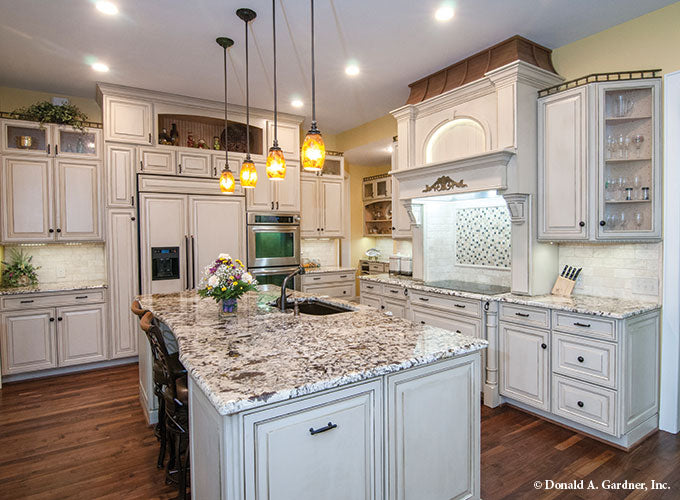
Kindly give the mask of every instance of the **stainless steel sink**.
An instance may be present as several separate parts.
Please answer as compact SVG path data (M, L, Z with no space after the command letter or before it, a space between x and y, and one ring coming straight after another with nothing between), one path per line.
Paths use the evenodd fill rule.
M297 301L299 313L301 314L314 315L330 315L354 311L354 308L323 302L316 299L302 299L304 300ZM295 301L286 301L286 311L293 311L295 307ZM270 304L270 305L278 307L278 301Z

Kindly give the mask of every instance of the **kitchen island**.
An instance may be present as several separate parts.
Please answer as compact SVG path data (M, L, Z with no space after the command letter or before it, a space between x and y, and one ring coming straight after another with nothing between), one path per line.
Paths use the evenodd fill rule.
M485 341L378 313L374 309L334 299L321 300L349 310L337 314L325 315L282 313L268 304L278 295L275 291L249 293L240 300L237 315L226 319L220 318L216 304L191 292L139 297L143 307L153 312L177 337L181 360L189 372L192 494L193 498L253 499L260 498L282 499L475 498L479 497L480 384L479 375L480 351L486 347Z

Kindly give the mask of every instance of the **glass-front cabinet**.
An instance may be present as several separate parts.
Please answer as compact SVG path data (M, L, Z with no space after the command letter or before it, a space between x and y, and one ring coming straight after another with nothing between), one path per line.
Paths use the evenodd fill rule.
M363 178L363 201L376 200L391 198L391 177L387 174L383 174L374 176Z
M101 130L94 128L85 128L81 130L68 125L46 124L42 125L38 122L14 120L2 120L1 150L5 154L14 154L72 158L90 159L100 157L101 141Z
M599 190L598 239L659 238L661 229L661 215L659 202L661 198L659 148L660 137L659 102L660 85L658 81L640 81L598 85L598 107L600 111L598 118Z

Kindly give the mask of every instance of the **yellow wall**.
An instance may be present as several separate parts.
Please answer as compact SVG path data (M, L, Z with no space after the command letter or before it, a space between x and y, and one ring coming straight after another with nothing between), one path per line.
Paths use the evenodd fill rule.
M553 63L558 73L568 80L592 73L621 71L640 69L663 69L662 73L672 72L680 69L680 55L677 50L680 45L680 1L673 4L572 43L553 50Z
M51 101L51 97L68 97L71 103L79 107L88 117L89 121L98 122L102 122L102 114L99 106L94 99L88 98L70 96L58 93L50 93L21 89L6 87L0 87L0 110L8 112L12 111L17 108L28 106L37 102L45 100Z

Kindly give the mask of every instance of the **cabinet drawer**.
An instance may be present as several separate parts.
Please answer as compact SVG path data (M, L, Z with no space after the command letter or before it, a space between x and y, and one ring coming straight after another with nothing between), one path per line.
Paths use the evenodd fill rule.
M354 272L347 271L349 272L337 273L313 273L302 275L301 280L302 285L309 285L329 283L348 282L354 282L355 276Z
M553 333L552 349L553 372L558 373L613 388L616 388L616 344L588 339L573 335L557 333Z
M4 310L62 306L86 303L97 303L104 302L105 294L104 290L83 290L85 291L62 294L46 294L42 295L24 294L17 296L9 296L0 298L0 307Z
M384 284L383 289L383 293L386 298L393 299L398 299L405 300L407 295L406 288L400 286Z
M366 294L383 295L383 285L379 283L373 282L361 281L360 288L360 292L362 296L365 292Z
M412 307L412 321L417 324L433 326L449 330L470 337L481 338L481 320L477 320L456 314L449 314L420 307Z
M537 308L509 303L500 303L500 319L505 321L518 322L522 324L546 329L550 328L550 309Z
M413 306L417 304L426 306L429 308L435 308L447 311L453 313L477 317L481 317L481 301L465 298L433 294L412 290L410 293Z
M388 272L388 265L385 264L380 262L372 262L370 263L369 264L369 272L372 273L384 273Z
M154 149L146 149L142 148L140 151L140 172L147 173L175 174L174 152L170 151L165 151Z
M333 283L335 284L302 285L302 292L318 295L326 295L331 297L346 298L350 298L354 296L354 284L343 284Z
M371 294L366 294L362 293L360 296L360 304L365 305L379 309L384 309L384 306L382 304L382 300L380 296Z
M212 176L212 171L211 158L209 154L189 153L180 152L178 155L178 173L181 175L193 176L210 177Z
M615 391L583 382L576 381L562 376L553 374L552 378L553 400L552 410L555 414L589 427L609 434L616 435L615 414L617 393Z
M569 333L576 333L595 338L600 338L608 340L616 340L616 329L615 320L605 318L559 311L553 311L553 329Z

